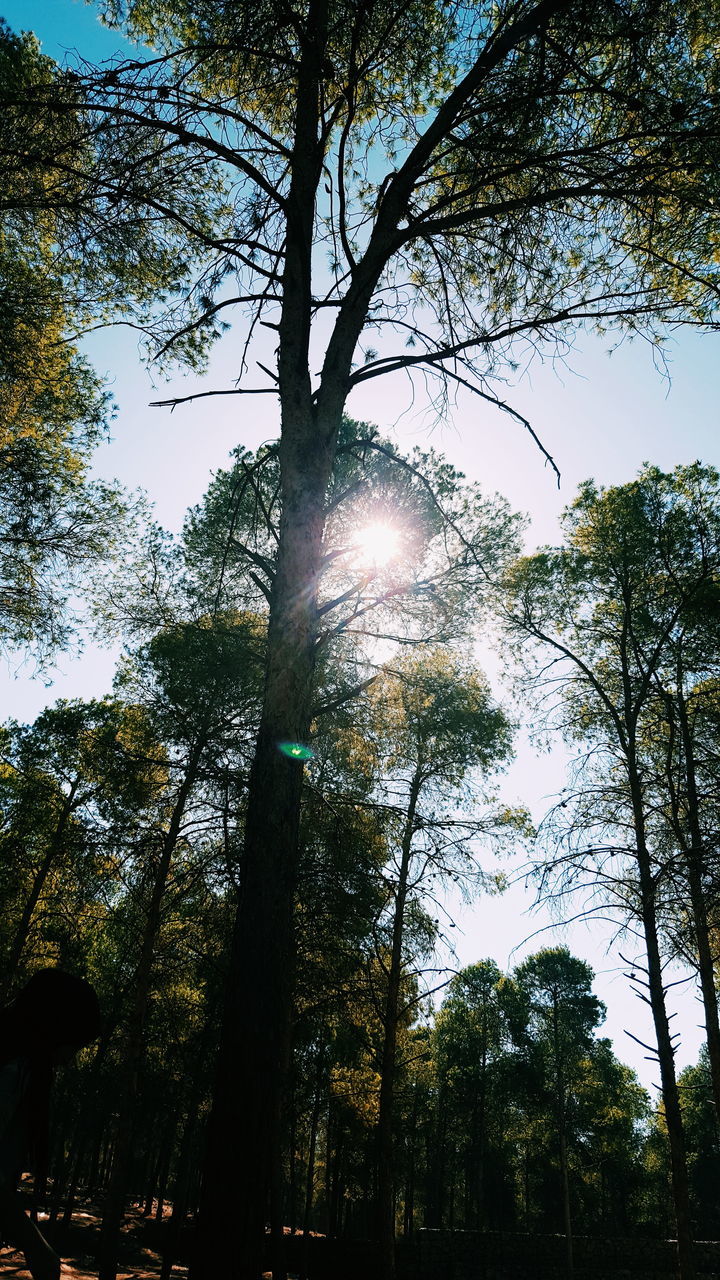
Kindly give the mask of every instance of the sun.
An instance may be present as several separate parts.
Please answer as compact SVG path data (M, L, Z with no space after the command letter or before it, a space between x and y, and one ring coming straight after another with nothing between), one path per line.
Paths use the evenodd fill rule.
M366 567L379 568L384 567L399 554L401 539L400 531L388 523L382 522L374 522L364 527L357 533L354 544L354 548L361 563Z

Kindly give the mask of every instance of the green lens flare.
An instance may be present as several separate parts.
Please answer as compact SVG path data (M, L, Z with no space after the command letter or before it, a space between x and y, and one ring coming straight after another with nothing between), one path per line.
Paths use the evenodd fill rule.
M290 758L300 760L308 760L314 758L314 753L309 747L297 742L282 742L278 744L278 748L281 753Z

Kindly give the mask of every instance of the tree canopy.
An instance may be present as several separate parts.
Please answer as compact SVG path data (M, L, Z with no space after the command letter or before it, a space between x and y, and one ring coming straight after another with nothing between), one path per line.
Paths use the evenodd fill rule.
M279 403L277 535L270 579L256 560L253 583L268 602L264 691L245 805L242 872L204 1177L194 1280L223 1271L256 1280L267 1207L278 1182L291 1049L303 777L322 667L330 497L346 402L355 388L390 372L425 379L437 412L458 389L520 417L497 393L508 363L567 344L580 324L642 332L655 341L673 324L716 325L718 288L718 15L715 1L517 0L477 4L389 0L224 5L213 0L142 0L103 6L105 20L150 46L96 68L79 61L56 73L8 81L0 105L12 125L7 164L21 171L28 137L42 118L50 145L31 150L30 173L52 192L54 262L64 298L75 289L81 323L119 319L143 333L153 360L201 364L208 345L236 314L241 332L235 347L236 384L188 394L272 395ZM18 200L24 211L49 202L29 191ZM476 550L466 547L469 563L487 569ZM232 1221L244 1243L239 1263ZM238 1165L232 1154L241 1141L246 1158Z

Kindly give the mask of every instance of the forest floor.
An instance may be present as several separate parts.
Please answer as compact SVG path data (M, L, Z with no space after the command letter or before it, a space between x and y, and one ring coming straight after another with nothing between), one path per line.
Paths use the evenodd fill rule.
M89 1208L76 1211L73 1216L73 1224L65 1243L53 1240L62 1258L62 1280L97 1280L97 1266L94 1259L100 1219L97 1213ZM159 1253L148 1247L145 1238L147 1221L139 1210L130 1210L124 1226L117 1280L159 1280L162 1259ZM21 1253L6 1248L0 1251L0 1275L3 1280L32 1280ZM188 1267L176 1264L172 1270L172 1280L186 1280ZM38 1222L39 1230L44 1231L42 1213ZM47 1231L48 1238L52 1238L52 1231Z

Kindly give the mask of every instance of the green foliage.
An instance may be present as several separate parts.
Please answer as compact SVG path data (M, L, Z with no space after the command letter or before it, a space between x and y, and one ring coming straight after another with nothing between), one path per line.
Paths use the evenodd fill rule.
M165 777L164 754L142 709L109 698L92 702L61 702L43 712L31 727L11 723L6 730L0 779L0 807L2 811L0 881L4 920L3 939L6 980L17 981L18 966L26 971L50 962L85 966L102 918L116 890L118 869Z
M69 337L74 326L80 323L71 269L59 247L58 203L73 203L73 179L51 168L49 157L85 147L70 98L64 115L48 122L40 112L23 113L12 102L24 89L58 87L58 70L29 35L17 37L0 23L0 146L5 160L0 217L0 648L32 648L40 660L68 642L73 626L67 599L84 587L93 565L108 558L123 538L129 508L118 487L88 479L92 449L106 435L110 406L100 382Z
M372 696L378 708L382 707L382 720L386 741L386 769L418 770L424 781L437 786L460 787L467 771L495 769L511 755L511 727L502 709L494 702L485 676L451 651L437 647L426 648L420 658L415 654L400 657L373 688Z
M684 1069L679 1078L683 1116L689 1154L689 1170L697 1239L716 1239L720 1227L720 1218L715 1191L720 1173L720 1140L714 1106L710 1065L707 1049L703 1046L697 1065Z
M629 848L621 823L631 810L628 777L631 759L642 765L647 829L652 855L666 864L672 848L689 851L693 811L709 832L716 825L714 792L717 598L717 577L720 564L720 480L715 469L696 463L667 474L648 464L633 483L604 489L588 481L564 516L566 544L518 561L506 579L505 611L510 641L523 665L523 680L551 710L549 720L570 740L592 749L553 819L558 836L574 847L582 840L589 855L597 845L599 864ZM704 799L702 811L690 801L691 766ZM623 911L632 900L626 885L617 881L617 903ZM557 659L550 669L540 665L542 651ZM684 742L681 721L686 716L691 738Z

